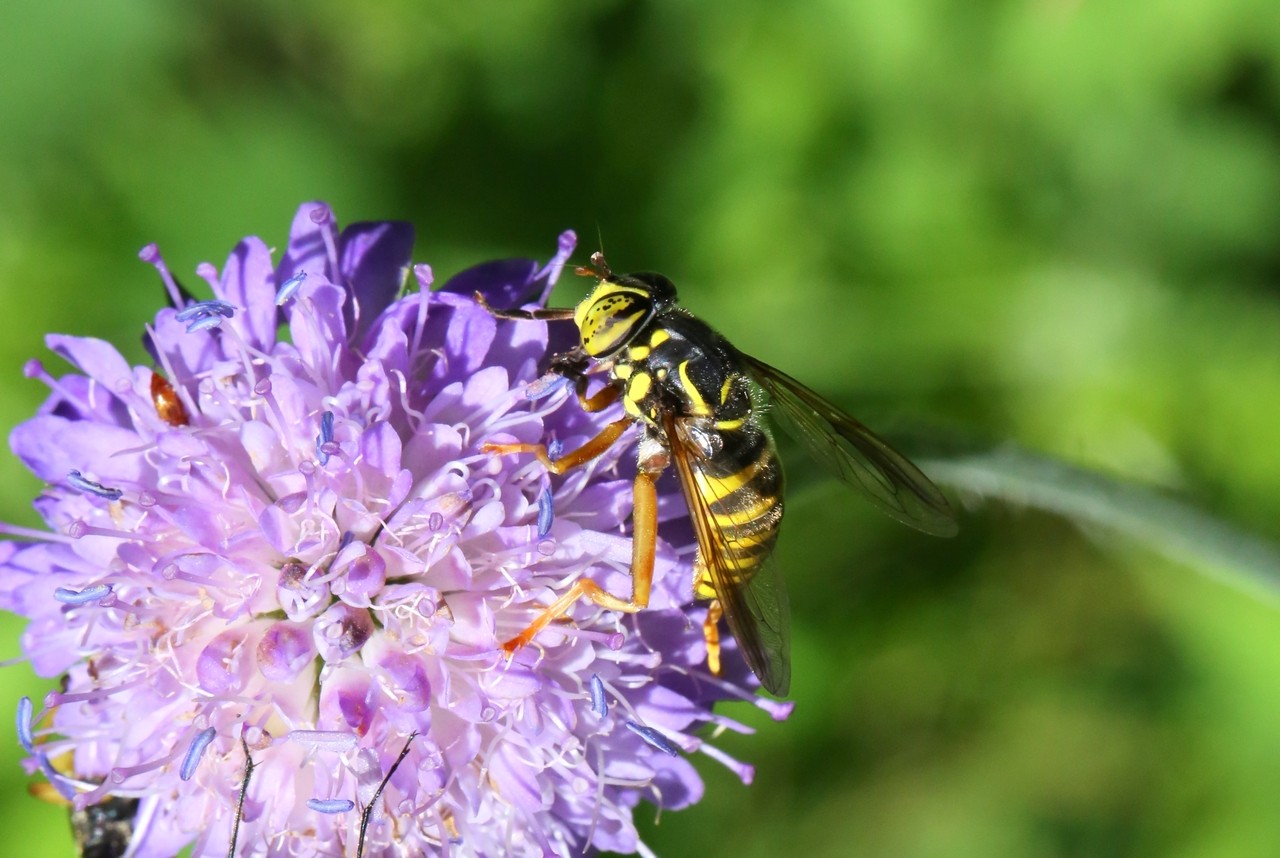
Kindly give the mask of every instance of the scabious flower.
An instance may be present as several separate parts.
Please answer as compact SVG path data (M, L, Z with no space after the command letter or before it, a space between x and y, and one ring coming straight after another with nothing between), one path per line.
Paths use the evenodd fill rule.
M699 613L691 608L693 539L678 491L666 486L652 606L627 617L582 603L508 660L500 648L578 577L587 574L617 594L626 594L634 445L624 445L554 481L532 457L497 457L480 450L486 440L580 445L616 413L587 414L541 368L574 331L549 332L544 323L497 321L471 297L478 290L496 307L545 301L575 243L567 232L550 264L505 260L465 271L434 292L428 266L409 267L413 232L404 223L355 224L340 233L325 205L302 206L279 264L259 238L241 241L223 268L199 267L215 298L198 302L175 281L154 245L140 254L160 272L173 306L160 311L144 336L155 367L131 367L109 343L51 335L47 344L79 371L57 378L33 361L26 371L53 391L38 414L12 432L12 449L48 486L35 503L50 532L3 528L23 541L0 542L0 606L30 618L22 648L40 675L62 678L38 709L25 699L18 706L18 735L36 768L78 809L109 799L138 799L131 854L169 857L190 844L196 856L235 853L248 856L355 855L362 837L364 855L574 855L593 850L646 853L631 820L639 800L677 809L699 800L703 786L687 755L703 751L749 780L752 772L696 735L708 724L745 729L710 708L718 699L751 699L779 718L790 708L756 698L750 676L731 656L724 678L706 674ZM410 270L421 291L402 295Z

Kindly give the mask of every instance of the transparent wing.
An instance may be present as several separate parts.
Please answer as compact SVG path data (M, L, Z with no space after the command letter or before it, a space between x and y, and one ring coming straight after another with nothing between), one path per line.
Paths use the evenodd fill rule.
M716 483L716 478L707 475L698 456L692 454L682 442L674 418L667 418L665 428L672 456L695 530L702 562L708 573L730 629L748 665L766 690L777 696L786 696L790 681L790 649L789 608L785 588L771 553L739 560L749 550L735 543L733 537L720 526L699 483Z
M939 489L913 464L858 421L788 375L748 355L741 356L752 377L767 393L776 407L773 412L779 424L802 444L816 460L833 471L845 482L860 490L883 511L897 520L930 534L947 537L954 535L958 530L953 511Z

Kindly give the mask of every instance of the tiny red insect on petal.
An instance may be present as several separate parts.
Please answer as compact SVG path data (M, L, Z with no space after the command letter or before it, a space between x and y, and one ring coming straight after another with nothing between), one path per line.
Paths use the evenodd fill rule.
M190 423L189 416L185 407L171 383L161 375L153 372L150 387L151 397L159 416L168 424L175 427L184 426Z

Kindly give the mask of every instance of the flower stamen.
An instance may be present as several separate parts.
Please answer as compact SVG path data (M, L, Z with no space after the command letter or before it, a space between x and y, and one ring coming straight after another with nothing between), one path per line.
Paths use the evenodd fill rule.
M159 250L158 245L152 243L143 247L139 252L139 258L156 268L168 292L171 305L175 307L181 307L187 301L182 289L177 283L167 266Z
M589 684L591 704L591 708L598 718L603 719L608 715L608 704L604 684L597 674L593 674L590 680Z
M78 606L101 600L112 594L113 588L111 584L96 584L78 591L69 588L61 587L56 588L53 595L57 601L70 606Z
M285 736L286 740L304 745L314 751L334 751L342 753L357 747L358 738L354 733L335 731L307 730L292 730Z
M34 741L32 720L33 714L33 704L30 698L22 695L18 703L16 718L17 733L21 746L29 753L34 753Z
M301 271L291 277L280 286L276 294L275 303L277 307L282 306L295 295L308 275L305 271Z
M83 476L79 470L72 469L68 474L68 483L74 488L84 493L93 495L114 502L124 496L121 489L109 487Z
M554 519L553 499L550 489L546 489L538 496L538 514L537 523L539 540L546 538L550 532Z
M679 755L679 749L665 736L656 729L628 719L624 723L626 728L643 739L646 743L655 749L674 757Z
M309 798L306 803L307 807L316 812L329 815L335 815L345 813L351 811L355 806L354 801L347 799L327 799Z
M196 735L191 741L180 767L180 778L184 781L189 781L193 776L209 745L216 736L216 730L212 727L208 727Z
M327 465L331 455L339 451L334 441L334 412L327 410L321 415L320 432L316 438L316 457L321 466Z

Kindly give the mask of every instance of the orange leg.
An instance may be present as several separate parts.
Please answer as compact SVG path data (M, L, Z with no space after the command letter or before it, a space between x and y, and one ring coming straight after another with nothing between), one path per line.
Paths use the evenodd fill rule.
M723 613L722 605L718 599L713 599L709 605L708 612L703 624L703 630L706 643L708 669L711 674L717 676L721 674L721 650L718 623Z
M632 582L632 595L625 600L612 595L591 580L582 578L540 614L519 634L502 645L504 652L509 656L529 642L552 621L562 616L581 598L586 598L605 609L628 613L635 613L646 608L649 603L656 548L657 516L655 475L642 471L637 476L634 484Z
M575 386L576 393L580 404L584 411L591 413L601 411L617 400L621 392L621 388L612 384L606 386L592 396L586 396L587 382L586 376L580 376L576 379Z
M552 621L564 615L579 599L586 598L605 609L634 614L648 606L650 595L656 549L657 523L657 502L655 480L660 471L642 469L635 478L633 489L633 552L631 564L632 592L629 598L624 600L609 593L589 579L580 579L566 592L544 610L520 633L501 646L508 656L528 643ZM520 444L484 444L482 450L501 454L516 453L532 453L553 473L558 474L591 460L606 451L634 421L624 418L607 425L597 436L576 450L551 461L544 445Z
M603 454L623 433L634 421L629 416L610 423L595 437L576 450L569 452L554 460L549 457L546 446L542 444L504 444L486 443L481 445L481 451L501 455L521 453L532 453L552 473L558 475L587 462Z

